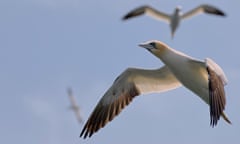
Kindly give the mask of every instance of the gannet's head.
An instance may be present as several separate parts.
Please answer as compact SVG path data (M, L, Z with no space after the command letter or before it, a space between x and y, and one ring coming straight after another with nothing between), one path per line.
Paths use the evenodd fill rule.
M150 40L152 41L148 41L144 43L140 44L139 45L139 46L144 48L151 52L153 54L158 57L162 57L161 56L168 48L168 46L164 43L160 41L156 40Z
M181 6L177 6L175 9L175 11L179 12L183 9L182 8Z

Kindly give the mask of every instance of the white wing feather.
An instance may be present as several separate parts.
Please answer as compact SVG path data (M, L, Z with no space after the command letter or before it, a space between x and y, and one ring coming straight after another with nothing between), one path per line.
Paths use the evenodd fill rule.
M165 66L161 68L154 70L145 70L141 69L129 68L122 73L114 82L113 84L104 95L100 100L89 118L82 131L80 135L85 137L83 138L89 137L103 127L116 116L120 113L123 108L131 102L134 97L144 93L159 92L167 91L181 86L181 84L175 77L168 68Z

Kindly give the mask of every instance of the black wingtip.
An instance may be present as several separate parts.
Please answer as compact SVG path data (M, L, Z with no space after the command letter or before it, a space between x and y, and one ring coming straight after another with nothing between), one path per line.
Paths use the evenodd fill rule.
M85 139L88 137L91 137L87 135L89 134L87 133L83 134L85 133L81 133L79 137Z
M81 138L83 136L83 139L86 139L87 135L86 135L87 133L85 133L85 130L86 130L86 124L81 132L79 137ZM85 133L85 134L84 133ZM84 135L84 136L83 135Z
M127 19L142 15L143 14L145 13L146 9L150 8L151 7L145 5L140 7L139 7L131 11L125 15L122 19L123 20L127 20Z
M122 19L122 20L126 20L134 16L133 14L129 14L125 15Z
M205 6L204 11L207 13L216 15L220 16L224 16L225 18L226 15L223 11L213 6L207 5L203 5Z
M130 16L126 15L122 18L123 21L128 19L129 17Z
M217 10L215 14L219 15L220 16L224 16L225 18L226 14L225 13L219 10L218 11Z

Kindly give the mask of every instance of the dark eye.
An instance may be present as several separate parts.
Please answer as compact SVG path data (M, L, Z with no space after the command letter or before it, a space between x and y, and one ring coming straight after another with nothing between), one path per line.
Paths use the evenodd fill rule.
M153 42L151 42L150 45L154 47L155 47L155 43Z

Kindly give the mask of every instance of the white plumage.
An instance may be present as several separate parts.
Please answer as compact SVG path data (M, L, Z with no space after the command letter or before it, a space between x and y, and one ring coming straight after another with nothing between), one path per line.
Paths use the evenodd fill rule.
M155 19L160 20L166 22L171 25L170 26L171 30L171 35L173 39L175 32L179 25L181 20L183 20L199 14L205 13L222 16L225 16L225 13L219 9L213 6L205 4L203 4L183 14L181 12L181 8L180 6L176 7L173 13L174 14L167 14L163 12L157 10L149 6L142 6L135 9L126 14L123 18L123 20L127 20L127 19L131 18L145 14Z
M107 91L100 100L90 116L81 133L80 136L89 137L103 127L116 116L118 115L125 106L129 104L134 97L142 94L168 91L179 87L183 85L198 96L209 105L210 113L210 125L215 127L221 115L228 123L231 123L223 112L226 102L225 97L224 86L227 81L226 77L221 68L212 60L208 58L204 61L198 60L171 48L165 44L159 41L148 41L148 42L138 45L145 48L160 59L165 65L159 69L151 70L129 68L117 77L112 86Z

